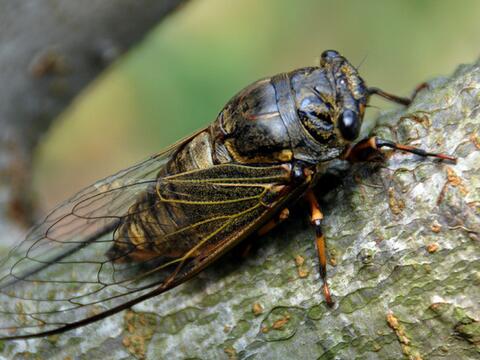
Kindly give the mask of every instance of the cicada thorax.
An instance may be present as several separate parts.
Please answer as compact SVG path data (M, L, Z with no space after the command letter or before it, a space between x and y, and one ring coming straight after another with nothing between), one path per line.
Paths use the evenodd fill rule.
M316 111L323 106L326 113L329 113L329 118L333 117L336 109L326 107L331 102L335 108L339 102L335 97L336 89L329 78L327 72L322 67L308 67L281 74L258 81L244 89L228 102L220 114L214 125L223 136L218 142L224 146L233 160L243 163L262 163L303 161L307 163L314 164L338 157L348 144L338 136L333 124L333 120L329 119L330 123L320 136L318 131L311 135L318 127L317 123L309 128L307 122L302 118Z

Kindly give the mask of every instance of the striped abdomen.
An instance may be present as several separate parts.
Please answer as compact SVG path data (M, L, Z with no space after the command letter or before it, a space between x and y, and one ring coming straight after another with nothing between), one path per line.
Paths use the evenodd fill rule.
M206 130L201 132L180 147L158 173L156 183L150 185L147 189L129 209L127 218L120 226L115 235L115 244L109 251L109 257L118 261L143 261L160 255L173 258L182 254L191 247L192 241L201 234L196 231L190 231L186 228L191 224L192 220L186 212L185 208L181 203L177 203L178 196L175 184L167 180L170 176L198 169L205 169L211 167L214 163L212 147L211 134ZM191 212L191 204L188 211Z

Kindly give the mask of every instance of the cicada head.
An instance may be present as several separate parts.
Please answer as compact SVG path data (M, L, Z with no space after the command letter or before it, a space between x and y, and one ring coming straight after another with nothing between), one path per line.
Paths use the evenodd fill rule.
M304 73L302 77L297 77L297 84L294 77L292 81L293 87L296 92L296 100L297 112L304 128L318 143L337 148L344 147L356 139L359 135L368 98L368 90L363 80L358 74L357 70L342 56L335 50L327 50L322 53L319 67L309 68L308 73Z

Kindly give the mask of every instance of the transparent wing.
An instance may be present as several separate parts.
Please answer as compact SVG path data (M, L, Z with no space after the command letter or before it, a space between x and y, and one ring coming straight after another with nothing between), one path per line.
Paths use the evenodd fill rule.
M174 152L171 150L98 182L82 191L50 213L43 222L33 228L22 243L11 251L0 264L0 338L21 338L47 335L74 328L105 317L173 287L191 277L252 231L275 211L291 192L286 190L291 172L283 166L263 167L232 165L218 165L211 168L156 178ZM139 222L143 231L138 231Z
M35 226L18 246L12 249L0 263L0 336L7 336L13 334L28 334L30 328L36 332L50 329L48 323L68 323L71 319L60 316L61 311L81 307L82 301L76 294L90 295L89 303L94 304L95 293L106 287L112 280L102 278L112 266L104 255L113 240L113 235L119 224L129 216L128 209L135 202L138 195L150 185L155 183L158 172L168 160L170 151L161 155L152 157L132 167L99 181L83 190L48 214L44 221ZM41 320L45 315L50 313L59 315L49 317L48 321Z

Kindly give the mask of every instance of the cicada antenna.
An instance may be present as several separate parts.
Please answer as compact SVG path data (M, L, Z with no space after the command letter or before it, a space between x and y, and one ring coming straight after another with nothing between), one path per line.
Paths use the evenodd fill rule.
M363 65L366 60L368 56L368 52L367 55L366 53L360 62L360 63L354 68L358 71L362 65Z

